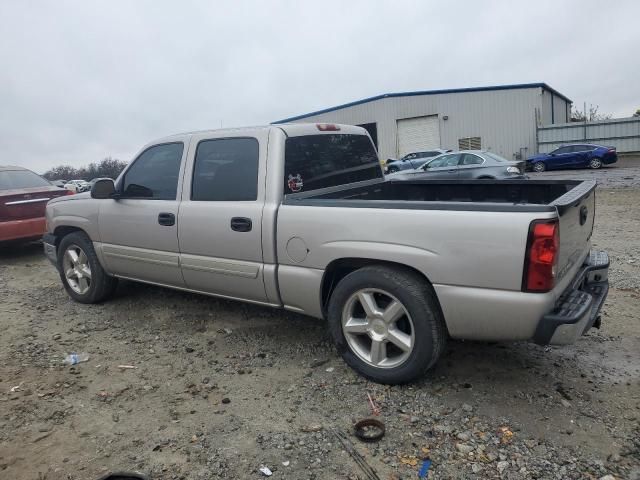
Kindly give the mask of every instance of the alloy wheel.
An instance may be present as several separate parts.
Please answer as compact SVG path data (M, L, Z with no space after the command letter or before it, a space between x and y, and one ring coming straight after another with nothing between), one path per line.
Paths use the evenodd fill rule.
M379 368L394 368L404 363L410 356L415 345L415 334L413 322L405 306L395 297L386 291L378 289L362 289L354 293L345 304L342 315L342 331L349 347L358 357L369 365Z
M62 264L65 277L68 284L71 289L78 294L83 295L87 293L91 286L91 270L88 258L84 251L77 245L73 244L68 247L64 253Z

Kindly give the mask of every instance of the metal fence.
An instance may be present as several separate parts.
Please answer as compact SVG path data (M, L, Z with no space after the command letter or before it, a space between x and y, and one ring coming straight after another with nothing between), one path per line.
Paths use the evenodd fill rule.
M608 120L559 124L538 127L537 136L538 152L547 153L564 144L571 143L593 143L616 147L618 152L640 152L640 117L631 117Z

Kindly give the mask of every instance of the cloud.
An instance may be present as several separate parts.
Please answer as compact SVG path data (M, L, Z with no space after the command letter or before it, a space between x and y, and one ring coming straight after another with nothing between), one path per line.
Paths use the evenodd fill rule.
M188 130L259 124L386 92L544 81L581 105L583 101L600 105L600 111L627 116L640 107L637 87L640 65L634 58L640 38L635 23L640 13L640 4L633 2L451 2L444 4L403 1L383 2L326 0L321 2L171 2L149 1L3 2L0 6L0 163L26 166L40 172L61 162L79 166L111 155L128 161L142 145L157 137Z

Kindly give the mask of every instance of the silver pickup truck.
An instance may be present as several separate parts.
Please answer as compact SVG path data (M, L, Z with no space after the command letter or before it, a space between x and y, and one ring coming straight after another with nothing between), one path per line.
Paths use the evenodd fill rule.
M326 320L339 352L350 366L373 381L393 384L411 381L435 364L448 338L500 341L530 340L542 344L569 344L599 322L599 313L608 291L608 256L590 249L595 209L595 183L573 181L483 180L477 181L385 180L373 143L363 128L327 124L296 124L207 131L171 136L146 145L115 182L107 179L96 182L90 192L49 201L46 211L48 233L44 238L45 253L58 269L65 289L73 299L87 304L107 300L120 278L290 310Z

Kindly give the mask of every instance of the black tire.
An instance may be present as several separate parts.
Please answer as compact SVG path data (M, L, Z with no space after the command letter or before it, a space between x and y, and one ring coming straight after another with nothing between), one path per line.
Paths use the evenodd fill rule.
M114 294L117 284L117 279L106 274L99 261L91 240L84 232L73 232L63 237L57 249L58 261L58 268L63 285L69 296L78 302L83 303L90 304L102 302ZM74 291L70 285L64 271L63 258L68 248L74 245L78 246L86 255L91 271L91 281L87 292L83 294Z
M406 268L374 265L362 268L347 275L340 281L331 295L328 307L328 321L330 331L338 351L348 365L365 377L376 382L386 384L403 384L414 380L421 376L436 363L444 349L447 337L447 331L435 293L424 277ZM344 334L342 326L342 314L350 297L361 289L383 289L402 303L412 320L415 338L413 348L408 357L403 363L392 368L382 368L371 365L359 357L350 347Z
M546 169L546 164L543 162L535 162L532 167L533 171L540 173L545 171Z

